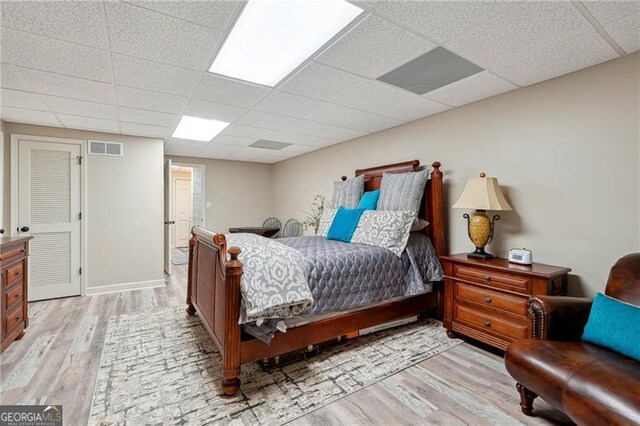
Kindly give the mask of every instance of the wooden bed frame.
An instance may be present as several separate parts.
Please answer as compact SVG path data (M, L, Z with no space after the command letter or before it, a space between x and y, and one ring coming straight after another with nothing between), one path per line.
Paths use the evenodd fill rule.
M225 235L194 226L189 246L189 264L187 298L187 313L192 316L197 312L221 353L223 364L222 388L225 395L234 396L240 386L239 376L241 365L277 356L394 320L415 315L437 308L437 316L442 317L443 288L439 283L434 285L434 291L356 311L328 318L290 329L285 333L276 333L270 346L259 340L242 334L239 322L241 296L240 279L244 268L238 257L241 251L238 247L227 247ZM439 162L434 162L430 178L427 183L419 216L429 221L426 232L431 239L438 255L445 255L444 224L442 194L443 175ZM419 170L419 160L405 162L355 171L356 176L365 174L365 191L379 189L383 172L406 172Z

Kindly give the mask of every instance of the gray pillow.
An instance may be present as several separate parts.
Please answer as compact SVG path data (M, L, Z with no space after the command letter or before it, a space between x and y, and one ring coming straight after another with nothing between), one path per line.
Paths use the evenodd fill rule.
M419 209L421 200L425 190L425 186L428 178L427 170L417 171L419 172L395 173L383 173L377 210L392 211L407 211L411 212L417 216Z
M400 257L406 246L409 236L411 226L415 217L412 212L404 211L388 211L366 210L362 215L350 243L372 245L386 248L393 252L396 256Z
M334 209L325 207L322 213L318 230L317 235L320 236L326 237L329 229L332 224L338 209Z
M364 186L364 175L342 181L334 182L332 205L333 208L345 207L346 208L356 208L358 205L363 194Z

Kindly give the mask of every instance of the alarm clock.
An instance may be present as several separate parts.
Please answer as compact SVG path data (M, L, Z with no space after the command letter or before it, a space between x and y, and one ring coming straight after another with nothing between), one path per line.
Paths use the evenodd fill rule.
M508 259L509 262L514 263L526 265L530 265L533 263L533 259L532 252L524 248L515 248L509 250Z

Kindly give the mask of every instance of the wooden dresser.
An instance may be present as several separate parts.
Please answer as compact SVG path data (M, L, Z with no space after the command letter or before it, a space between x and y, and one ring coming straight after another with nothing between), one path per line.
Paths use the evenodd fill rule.
M29 251L29 242L33 237L2 237L0 241L0 263L1 297L1 344L0 348L3 352L13 341L21 339L28 325L27 284L27 266Z
M443 323L450 337L455 337L457 333L473 338L503 350L514 340L532 337L532 325L527 310L526 302L532 295L565 295L567 290L567 275L572 269L535 263L531 266L513 264L504 259L499 258L487 260L468 259L465 253L441 257L445 278L445 311Z

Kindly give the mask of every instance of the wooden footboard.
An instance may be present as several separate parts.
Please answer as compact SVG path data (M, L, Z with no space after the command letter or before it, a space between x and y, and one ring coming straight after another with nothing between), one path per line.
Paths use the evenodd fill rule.
M211 335L221 354L223 362L223 379L222 383L224 394L234 395L239 388L241 328L239 323L241 294L240 293L240 281L243 265L237 258L241 251L238 247L227 248L225 235L214 233L199 227L194 227L189 245L189 263L187 297L187 314L193 315L197 312Z

